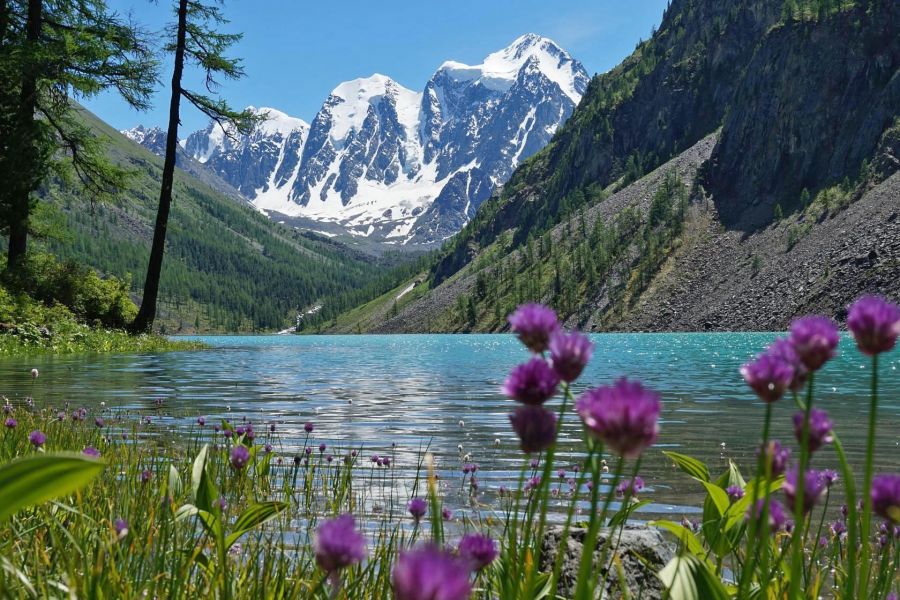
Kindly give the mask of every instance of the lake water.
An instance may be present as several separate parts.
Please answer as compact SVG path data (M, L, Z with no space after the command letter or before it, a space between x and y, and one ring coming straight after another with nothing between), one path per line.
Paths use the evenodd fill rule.
M509 369L529 356L510 335L397 335L393 336L220 336L199 338L213 348L207 351L138 355L50 357L0 360L0 392L13 400L32 394L38 404L119 407L161 414L160 421L173 428L193 426L196 416L251 420L256 424L278 422L280 431L303 444L303 423L315 422L315 442L361 447L369 454L394 454L398 474L409 473L421 448L429 443L446 482L461 477L459 445L479 467L479 499L490 502L500 485L513 486L522 460L506 416L514 404L498 392ZM764 409L742 382L737 367L771 341L776 334L709 334L607 334L592 336L597 346L595 356L575 390L609 382L622 375L639 378L662 394L664 405L658 446L648 452L640 472L648 487L642 496L654 500L642 516L692 514L702 499L697 484L673 468L659 449L672 449L702 458L716 474L726 468L729 457L751 471ZM817 405L828 409L853 463L860 464L864 445L870 361L857 352L851 340L842 340L841 355L817 376ZM878 423L878 468L896 471L900 465L900 352L895 351L881 358L881 399ZM560 455L563 467L573 465L580 451L581 427L571 412L565 424ZM774 436L791 441L790 415L797 409L786 399L775 406ZM819 468L837 466L832 451L824 449L815 459ZM288 445L276 451L291 458L299 449ZM446 494L460 496L459 485L447 484ZM33 382L28 371L38 367L42 375ZM163 410L156 409L157 399L163 399Z

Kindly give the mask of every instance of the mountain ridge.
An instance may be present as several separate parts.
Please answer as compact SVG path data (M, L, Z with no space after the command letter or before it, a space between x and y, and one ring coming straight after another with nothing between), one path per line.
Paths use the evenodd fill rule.
M336 86L310 124L273 109L254 109L257 113L268 112L276 118L259 126L247 136L231 135L213 124L180 140L184 153L233 186L262 212L297 227L316 228L326 235L370 239L397 246L435 246L452 235L471 219L480 204L504 183L518 163L542 148L574 109L587 85L588 76L582 65L551 39L528 33L475 66L445 60L420 92L405 88L386 75L377 74L344 82ZM159 144L146 143L145 128L123 131L159 153Z

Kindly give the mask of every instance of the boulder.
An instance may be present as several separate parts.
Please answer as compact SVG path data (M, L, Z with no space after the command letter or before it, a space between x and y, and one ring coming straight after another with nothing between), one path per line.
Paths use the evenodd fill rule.
M606 565L599 565L601 552L608 539L609 531L601 531L594 553L593 575L601 582L595 587L595 597L599 598L602 589L604 599L614 600L625 597L622 592L623 583L628 591L628 597L649 600L662 599L664 590L657 574L674 556L674 549L663 537L659 531L644 526L627 525L619 537L619 529L613 532L612 545L607 552ZM543 539L541 566L542 571L550 571L559 552L564 551L557 589L558 597L573 598L586 532L586 528L571 528L564 550L562 540L563 526L549 528ZM620 562L625 581L620 581L618 568L613 563L614 556Z

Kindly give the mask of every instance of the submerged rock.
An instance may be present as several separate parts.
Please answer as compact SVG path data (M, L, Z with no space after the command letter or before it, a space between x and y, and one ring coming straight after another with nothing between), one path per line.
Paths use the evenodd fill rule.
M593 573L600 583L595 590L595 597L600 597L601 589L603 598L612 600L625 597L622 591L623 584L627 589L629 597L647 600L661 599L665 590L656 574L674 557L674 549L663 537L659 531L642 526L626 526L620 535L616 529L604 566L599 564L601 552L607 541L608 531L601 531L594 553ZM570 529L567 542L563 550L563 527L558 526L548 529L543 538L541 569L549 572L552 568L558 552L564 551L557 590L558 596L568 598L573 597L586 531L583 527ZM613 556L620 562L624 579L620 581L619 570L613 563Z

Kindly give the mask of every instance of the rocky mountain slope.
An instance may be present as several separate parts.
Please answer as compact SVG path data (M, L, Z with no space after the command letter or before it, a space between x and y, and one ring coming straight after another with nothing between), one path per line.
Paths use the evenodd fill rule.
M310 125L271 108L253 109L270 117L247 136L235 135L212 124L181 141L185 154L215 173L272 218L332 235L345 234L398 245L435 245L458 231L522 161L544 147L577 105L587 87L588 76L582 65L551 40L528 33L475 66L449 61L440 66L421 92L409 90L382 74L342 83L331 93ZM140 127L123 133L159 153L159 140Z
M810 3L793 13L779 0L673 0L658 31L618 68L592 80L579 107L546 148L518 168L502 191L485 203L474 219L444 247L429 271L338 320L338 329L379 331L502 330L509 310L522 301L549 302L572 325L594 330L660 330L781 329L797 314L815 310L842 319L845 305L862 292L877 292L900 299L900 157L900 4L890 2ZM413 282L412 290L398 297Z

